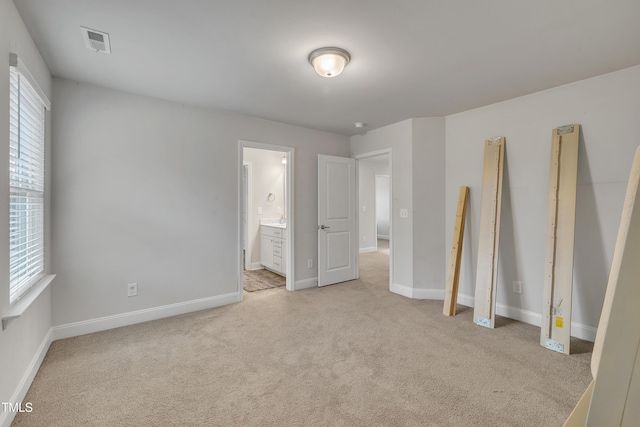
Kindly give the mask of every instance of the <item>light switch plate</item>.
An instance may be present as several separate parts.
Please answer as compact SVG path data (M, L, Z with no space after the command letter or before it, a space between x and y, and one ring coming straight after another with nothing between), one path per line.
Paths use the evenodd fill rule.
M513 281L513 292L517 294L522 294L523 292L523 288L522 281Z
M408 209L400 209L400 218L408 218Z

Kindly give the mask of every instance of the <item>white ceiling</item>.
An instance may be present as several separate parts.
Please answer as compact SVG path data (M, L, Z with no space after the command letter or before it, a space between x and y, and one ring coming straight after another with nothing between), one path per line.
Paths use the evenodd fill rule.
M447 115L640 64L640 0L268 0L14 0L17 7L53 75L143 95L348 135L352 135L410 118ZM341 76L328 80L317 75L306 60L310 51L321 46L339 46L351 52L352 60ZM110 33L113 55L97 54L84 47L80 26ZM358 120L367 124L362 131L354 127Z

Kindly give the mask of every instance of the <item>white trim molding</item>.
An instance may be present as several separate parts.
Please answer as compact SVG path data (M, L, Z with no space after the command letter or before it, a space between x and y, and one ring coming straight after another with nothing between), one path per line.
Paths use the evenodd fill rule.
M389 177L389 208L390 212L389 225L389 234L388 238L389 242L389 291L402 295L404 286L394 283L395 273L395 252L394 229L395 225L393 219L393 213L395 208L394 199L392 196L393 190L393 151L392 147L379 150L357 154L351 157L357 160L361 160L382 155L388 155ZM359 209L356 209L356 234L359 235ZM358 177L359 173L358 170L359 166L357 163L356 170L356 187L359 187ZM358 258L356 256L357 278L359 278L359 263ZM357 191L356 199L359 198L359 191ZM354 202L359 203L358 199Z
M140 323L202 310L219 307L239 302L242 300L242 295L237 292L173 304L140 310L109 316L66 324L53 327L53 340L63 339Z
M508 318L539 327L541 326L541 314L510 306L498 303L496 306L496 314L500 316ZM440 289L422 289L414 288L394 283L391 287L391 292L408 298L415 299L444 300L445 291ZM571 324L571 335L577 338L593 342L596 336L597 328L573 322ZM458 304L470 307L474 307L474 297L463 294L459 294L457 300Z
M391 287L391 292L395 293L402 296L413 299L438 300L444 300L445 291L440 289L426 289L414 288L394 283Z
M360 248L359 250L359 253L368 253L377 252L377 248L375 247L368 247L364 248Z
M44 105L47 110L51 110L51 102L44 91L41 87L38 82L33 76L22 60L20 59L18 55L14 53L9 53L9 60L10 66L16 67L21 74L25 77L36 93Z
M251 271L260 270L264 269L264 266L259 262L254 262L256 263L251 263L250 266L249 270Z
M413 288L412 288L395 283L393 283L390 288L390 291L399 295L409 298L413 298Z
M505 317L523 322L529 324L540 327L542 315L541 314L502 304L496 303L496 314ZM593 342L596 336L597 328L573 322L571 324L571 336ZM475 297L463 294L459 294L457 300L458 304L470 307L474 306Z
M284 153L287 157L287 161L285 171L286 186L285 197L285 214L287 222L286 232L285 230L287 245L287 265L285 274L286 280L286 289L290 291L296 290L295 272L295 259L296 255L295 246L295 181L293 178L295 175L295 148L290 146L284 146L240 139L238 142L238 205L238 252L238 293L242 302L243 294L242 255L242 188L243 150L245 147L250 148L254 148Z
M413 299L440 300L444 301L445 295L445 289L427 289L413 288Z
M23 401L45 357L52 342L53 330L50 328L42 341L22 377L16 389L8 402L15 403L19 403ZM0 427L10 427L16 414L15 412L6 411L0 410Z
M316 287L318 286L318 280L317 276L312 278L304 279L296 281L295 284L295 291L299 290L304 289Z
M37 282L20 298L11 307L2 317L2 330L6 329L11 321L21 316L46 289L51 283L55 277L55 275L46 275Z

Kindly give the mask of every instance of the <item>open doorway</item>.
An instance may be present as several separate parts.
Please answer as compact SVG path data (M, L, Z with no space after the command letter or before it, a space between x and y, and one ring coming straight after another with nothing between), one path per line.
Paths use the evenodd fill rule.
M379 152L371 153L357 156L358 192L358 215L359 257L358 261L359 269L359 277L364 281L379 284L391 290L392 278L392 218L391 214L392 210L391 183L392 178L391 161L391 150L386 150Z
M238 291L241 296L246 292L253 292L282 287L290 291L294 289L293 264L294 245L293 238L292 186L293 166L293 148L247 141L239 141L239 175L238 179L239 203L238 239L239 253Z

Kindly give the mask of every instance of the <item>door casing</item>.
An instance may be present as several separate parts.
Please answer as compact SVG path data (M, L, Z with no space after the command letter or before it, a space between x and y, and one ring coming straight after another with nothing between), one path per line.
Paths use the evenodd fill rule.
M241 302L243 298L243 281L242 256L243 246L242 242L243 224L242 212L243 184L243 148L253 148L281 152L287 155L286 174L286 204L285 208L287 221L287 226L285 232L287 243L286 288L289 292L295 290L295 237L294 193L294 179L295 149L292 147L258 142L245 140L238 140L238 156L237 167L238 173L237 180L238 202L237 243L238 268L237 281L237 291Z

